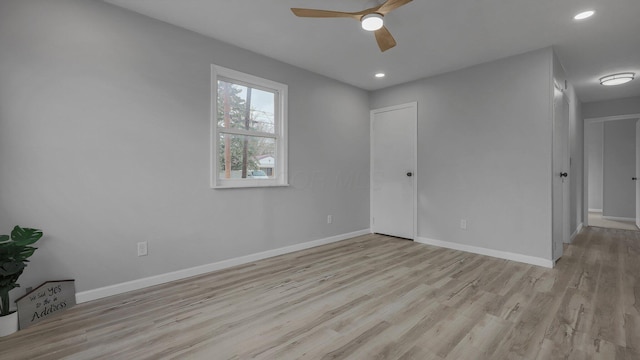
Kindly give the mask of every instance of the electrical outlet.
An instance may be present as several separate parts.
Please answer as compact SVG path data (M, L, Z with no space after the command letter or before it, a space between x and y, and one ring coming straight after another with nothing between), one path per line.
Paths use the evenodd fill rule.
M333 215L328 215L327 218L327 224L332 224L333 219L332 216Z
M148 245L147 241L143 241L145 242L138 242L137 245L137 252L139 257L148 255Z
M465 230L467 230L467 220L465 219L461 219L460 222L460 229Z

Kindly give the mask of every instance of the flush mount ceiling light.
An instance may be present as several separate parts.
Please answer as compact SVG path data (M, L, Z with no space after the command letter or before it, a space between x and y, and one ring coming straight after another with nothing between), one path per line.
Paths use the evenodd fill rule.
M381 78L385 77L385 73L376 73L374 76L377 78Z
M383 22L383 16L377 13L372 13L366 15L362 17L361 21L361 25L364 30L371 31L375 31L380 29L384 25Z
M592 10L588 10L580 13L574 16L574 19L577 20L581 20L586 19L594 15L595 13L596 12Z
M606 76L599 79L601 85L610 86L623 84L631 81L634 79L635 73L629 72L619 73Z

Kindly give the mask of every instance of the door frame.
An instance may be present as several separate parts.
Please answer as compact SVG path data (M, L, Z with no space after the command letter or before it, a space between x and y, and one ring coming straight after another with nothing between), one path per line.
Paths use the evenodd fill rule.
M636 166L635 171L635 186L636 192L635 196L636 204L636 226L640 229L640 183L637 178L640 176L640 119L636 121L636 141L635 145L636 157L635 162Z
M571 172L570 165L570 100L564 88L560 86L554 81L551 112L552 116L552 121L551 182L551 253L552 261L555 263L562 257L564 244L570 242L570 194L571 188L569 182L569 178L562 179L560 173L565 172L569 173L569 177L574 176ZM559 191L556 191L556 183L560 181ZM557 212L556 205L561 206L561 212ZM559 233L558 235L556 229L559 225ZM557 132L558 124L560 129Z
M564 148L564 155L563 159L565 172L569 173L568 178L565 178L563 182L563 202L563 244L567 244L571 243L571 232L572 234L571 224L571 183L577 174L574 174L571 165L571 151L570 140L571 134L570 103L570 99L565 90L562 94L563 108L562 116L563 126L563 131L565 131L565 138L566 142L563 144Z
M370 205L369 212L370 228L372 233L374 227L372 214L373 192L373 180L374 168L373 164L374 144L374 135L373 122L376 114L407 108L411 108L413 115L413 122L414 136L412 136L414 154L412 183L413 187L413 230L412 228L413 235L411 240L414 241L417 239L417 219L418 209L417 204L418 164L418 102L410 102L407 103L396 105L370 110L370 154L369 158L370 162Z
M588 171L589 170L588 163L588 142L584 140L583 149L583 202L582 206L584 227L589 226L588 217L589 212L588 209L589 192ZM635 119L640 120L640 113L636 113L634 114L630 114L589 118L584 118L583 139L586 140L584 132L586 125L593 123L601 123L620 120L630 120ZM639 142L637 138L635 142ZM636 194L638 197L640 194Z

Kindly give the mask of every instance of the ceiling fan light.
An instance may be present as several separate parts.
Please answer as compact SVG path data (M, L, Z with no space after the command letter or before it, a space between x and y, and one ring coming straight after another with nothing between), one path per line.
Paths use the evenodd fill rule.
M599 79L601 85L610 86L623 84L631 81L634 79L635 73L629 72L625 72L627 73L622 73L614 74L603 77Z
M377 13L371 13L373 14L368 14L362 17L361 21L361 25L364 30L371 31L375 31L383 27L383 16Z

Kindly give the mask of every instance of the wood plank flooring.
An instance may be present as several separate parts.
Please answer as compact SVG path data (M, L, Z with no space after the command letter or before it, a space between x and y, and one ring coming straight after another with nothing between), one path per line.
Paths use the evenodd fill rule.
M438 359L640 359L640 232L591 227L584 230L567 249L554 270L489 257L429 246L378 235L368 235L176 282L79 305L59 316L0 340L0 359Z
M603 218L602 212L589 212L588 217L589 225L599 227L619 229L630 230L638 231L639 230L634 221L629 221L611 220Z

